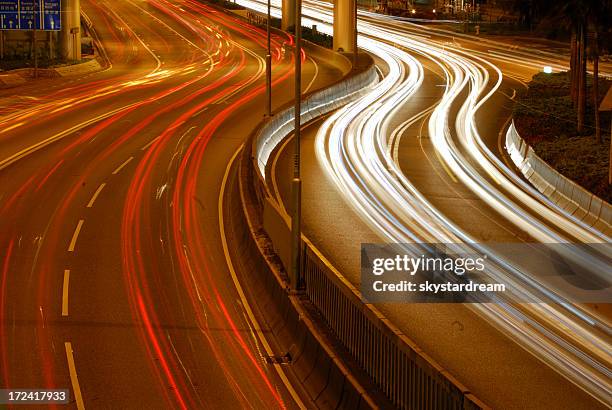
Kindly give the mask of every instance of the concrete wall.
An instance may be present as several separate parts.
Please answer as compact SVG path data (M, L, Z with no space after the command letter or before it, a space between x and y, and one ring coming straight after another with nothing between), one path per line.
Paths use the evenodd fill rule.
M311 95L302 102L302 123L305 123L337 109L369 92L369 87L377 82L378 78L375 68L373 67L357 75ZM265 178L265 172L269 157L282 140L293 130L294 107L288 107L275 115L260 131L254 142L253 152L257 161L259 174Z
M396 328L372 305L363 303L360 293L324 258L307 238L302 235L301 251L306 290L300 301L312 306L316 315L322 322L317 322L318 328L329 329L337 342L349 352L350 360L356 362L356 374L364 374L376 388L368 391L368 397L362 393L364 384L352 384L350 390L351 402L328 401L337 408L373 407L371 401L375 401L375 407L393 407L408 410L434 404L436 409L484 409L488 407L446 371ZM293 109L289 108L277 113L255 132L250 151L246 150L243 158L241 174L241 198L244 204L245 217L250 227L253 241L268 261L268 286L275 292L276 304L282 304L286 300L297 301L286 291L289 284L286 273L289 266L287 252L289 222L272 202L265 179L267 165L271 154L293 130ZM366 93L377 80L376 70L373 65L366 70L315 94L306 99L302 116L306 122L334 110ZM314 397L336 397L347 380L347 374L334 368L326 349L315 343L301 349L299 363L302 368L298 371L307 380L315 373ZM393 363L393 366L382 367L379 363ZM295 334L292 327L286 336Z
M506 134L505 147L513 162L523 175L536 189L557 206L559 210L608 236L612 235L612 206L598 197L567 178L555 170L537 155L534 151L520 136L512 122Z

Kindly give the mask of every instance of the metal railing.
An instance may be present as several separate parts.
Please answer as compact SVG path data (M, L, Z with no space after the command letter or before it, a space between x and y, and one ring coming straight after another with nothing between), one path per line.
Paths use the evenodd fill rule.
M451 375L438 365L395 327L373 305L363 302L359 291L350 284L318 251L306 238L304 244L303 264L306 286L306 293L341 343L381 390L398 409L476 409L487 408Z

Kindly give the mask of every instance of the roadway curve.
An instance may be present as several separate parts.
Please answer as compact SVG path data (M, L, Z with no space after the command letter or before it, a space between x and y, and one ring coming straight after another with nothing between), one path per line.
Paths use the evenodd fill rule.
M0 385L4 388L71 388L72 408L293 408L309 406L291 374L265 362L266 350L247 302L238 291L228 269L219 214L228 163L263 115L265 32L193 0L108 1L84 1L81 5L93 22L110 64L103 72L72 79L45 80L0 94L0 249ZM273 36L275 107L291 99L292 56L281 53L282 45L291 38ZM309 58L305 65L304 88L319 88L340 75L337 69Z
M304 139L304 226L307 235L353 284L360 285L360 243L385 241L402 242L561 242L568 241L609 243L609 232L598 232L561 213L506 167L499 141L507 125L515 93L545 63L561 69L565 63L562 57L474 41L364 13L360 23L360 45L381 59L380 68L387 76L371 95L308 129ZM598 408L610 404L610 318L599 313L596 306L570 305L516 305L384 305L379 306L391 321L488 404L501 408ZM270 174L279 201L288 203L289 182L274 175L290 166L290 154L281 149ZM305 14L321 24L331 19L328 4L308 1ZM605 271L609 265L610 253L593 259ZM258 8L252 1L242 3Z

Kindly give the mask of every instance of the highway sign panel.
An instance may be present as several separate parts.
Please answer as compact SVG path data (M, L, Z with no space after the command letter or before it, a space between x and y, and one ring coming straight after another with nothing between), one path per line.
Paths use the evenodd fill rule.
M40 29L38 22L38 18L40 11L40 0L19 0L19 20L20 24L19 29L22 30L29 30Z
M61 0L0 0L0 29L5 30L32 30L59 31L61 28Z
M42 0L42 5L41 9L43 12L42 25L42 29L48 31L53 31L60 30L61 26L61 17L60 13L61 5L60 0Z
M19 15L18 0L0 0L0 28L2 29L11 30L18 29L19 25Z

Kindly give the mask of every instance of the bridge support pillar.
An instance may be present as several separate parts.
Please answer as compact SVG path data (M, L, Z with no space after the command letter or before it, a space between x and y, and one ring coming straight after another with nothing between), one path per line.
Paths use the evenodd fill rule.
M81 36L80 11L80 0L62 0L61 21L62 27L60 36L61 50L62 57L68 60L81 60Z
M282 18L281 27L284 31L295 26L296 16L295 11L296 13L296 0L282 0Z
M335 51L354 52L356 47L356 0L334 0L333 45Z

